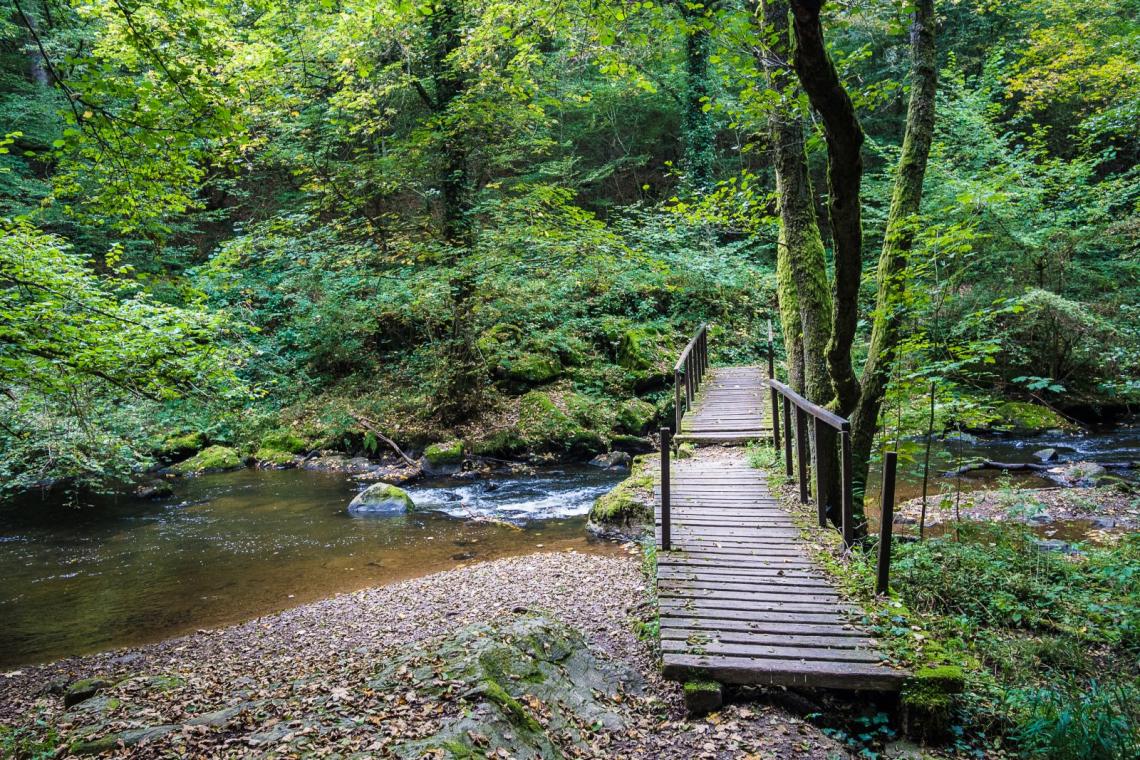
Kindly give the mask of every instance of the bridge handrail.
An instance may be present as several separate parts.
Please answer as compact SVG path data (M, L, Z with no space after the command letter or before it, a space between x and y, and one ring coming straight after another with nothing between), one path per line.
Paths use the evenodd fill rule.
M702 323L683 350L674 368L675 434L680 433L682 417L690 409L703 381L703 377L709 366L707 347L707 323ZM685 391L682 398L682 387Z
M831 480L831 469L835 464L833 456L820 456L821 451L835 451L835 436L839 437L839 514L838 525L845 547L850 548L854 540L852 448L850 434L850 421L808 400L774 377L774 357L771 336L769 342L769 385L772 395L773 431L773 445L777 451L781 450L779 415L780 400L783 400L783 454L786 476L793 479L793 459L792 448L793 428L796 447L795 457L801 503L809 503L809 485L808 462L810 456L812 473L815 477L815 485L811 490L816 502L820 527L826 527L832 494L824 495ZM814 419L813 441L809 441L808 418Z

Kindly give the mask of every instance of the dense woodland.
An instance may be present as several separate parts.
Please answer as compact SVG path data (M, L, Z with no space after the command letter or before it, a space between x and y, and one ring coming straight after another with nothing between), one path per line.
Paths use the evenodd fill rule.
M801 181L782 208L804 220L821 315L831 307L827 266L836 282L836 397L823 367L828 334L807 335L808 377L797 377L796 323L783 325L795 381L849 414L877 319L890 340L863 385L876 385L863 428L868 436L882 407L921 394L932 378L950 418L986 415L1003 398L1043 403L1084 416L1125 408L1140 398L1137 5L1041 1L918 6L928 16L929 98L937 98L919 211L917 193L887 236L895 175L915 87L909 3L861 3L823 8L820 65L830 68L858 133L862 208L853 221L829 205L854 168L828 150L843 145L842 124L806 92L789 58L795 38L784 3L220 3L6 1L1 14L3 488L9 492L61 479L102 485L153 462L171 436L189 433L251 453L274 430L291 429L311 444L356 449L372 444L351 414L365 414L404 447L446 439L458 432L483 454L549 451L576 455L643 433L645 409L616 405L639 395L665 421L671 406L671 361L687 336L703 320L714 324L716 361L759 359L768 319L778 316L781 151ZM529 411L557 408L558 430L525 425Z
M161 466L187 471L295 464L297 455L318 450L377 456L435 446L493 460L555 461L654 448L653 431L673 420L673 363L694 329L709 323L714 365L764 362L772 323L779 375L810 399L851 419L859 493L887 441L998 428L1033 430L1128 417L1140 398L1140 0L738 1L324 0L0 0L0 500L54 488L70 499L119 490ZM907 666L953 667L954 695L932 694L947 755L1125 759L1139 747L1140 544L1134 531L1072 559L1042 552L1028 529L958 524L951 539L898 545L895 598L872 610L873 633ZM893 733L885 717L864 715L834 735L871 757ZM0 754L51 754L60 738L38 724L0 734ZM842 571L857 595L871 586L870 556L855 552Z

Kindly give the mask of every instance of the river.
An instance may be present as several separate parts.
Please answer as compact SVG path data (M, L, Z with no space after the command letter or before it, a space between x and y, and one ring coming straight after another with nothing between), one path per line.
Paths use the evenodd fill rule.
M148 642L199 629L237 622L335 594L422 575L475 561L542 550L615 551L612 544L588 542L583 525L591 503L624 475L585 467L566 467L490 481L426 480L407 488L415 503L431 510L399 515L349 515L345 506L364 485L347 476L301 470L247 470L176 480L174 497L156 502L127 497L108 497L80 507L30 494L0 511L0 668ZM507 523L479 521L471 517L495 517Z

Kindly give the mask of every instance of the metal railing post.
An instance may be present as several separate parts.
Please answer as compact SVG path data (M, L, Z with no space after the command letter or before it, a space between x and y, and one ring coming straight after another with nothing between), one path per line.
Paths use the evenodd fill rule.
M888 591L891 554L897 459L897 452L885 452L880 519L880 534L878 554L876 593L884 594Z
M670 467L670 446L671 432L668 426L660 429L661 447L661 547L665 552L671 550L671 518Z

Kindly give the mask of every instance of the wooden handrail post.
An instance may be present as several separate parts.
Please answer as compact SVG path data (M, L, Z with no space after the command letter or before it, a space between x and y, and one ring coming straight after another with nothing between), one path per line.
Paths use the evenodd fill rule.
M895 485L897 461L897 452L885 452L884 459L884 469L882 485L882 496L880 518L880 535L878 555L876 593L881 594L887 593L889 586L889 579L895 493Z
M674 386L675 416L675 430L680 431L681 427L681 421L684 411L681 405L681 391L682 373L680 369L675 369L674 374Z
M789 482L793 477L792 433L791 418L791 401L784 396L783 402L784 442L785 475Z
M808 451L807 414L797 406L795 410L796 430L796 451L800 501L804 504L808 503L808 484L807 463Z
M778 449L780 445L780 438L781 434L778 403L778 395L776 390L773 386L769 386L771 398L773 444L774 448ZM768 375L770 380L775 380L775 364L772 323L770 319L768 321L768 339L767 343Z
M820 528L826 526L829 506L828 501L831 495L828 485L830 480L830 471L832 463L833 447L828 445L830 441L829 428L824 421L816 417L814 423L815 446L813 450L815 477L815 494Z
M667 426L660 429L661 447L661 549L667 551L671 550L671 525L670 462L670 447L671 431Z
M847 429L840 432L841 440L841 530L844 548L849 550L852 546L854 538L853 511L853 471L850 433Z

